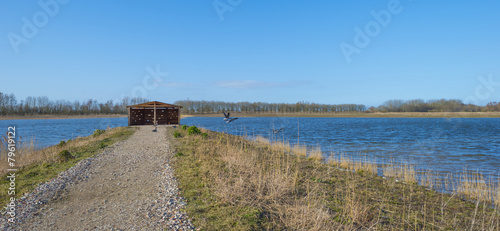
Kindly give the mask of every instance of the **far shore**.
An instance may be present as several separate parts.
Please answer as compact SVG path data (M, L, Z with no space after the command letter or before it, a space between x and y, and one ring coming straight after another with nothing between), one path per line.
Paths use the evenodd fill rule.
M95 118L114 118L127 117L127 115L117 114L104 114L102 115L38 115L18 116L0 116L0 120L17 120L36 119L74 119Z
M329 118L500 118L500 112L389 112L385 113L381 112L369 113L364 112L356 113L277 113L246 113L230 112L232 117L315 117L322 118L320 117ZM14 120L37 119L74 119L97 118L120 118L127 117L127 115L117 114L107 114L105 115L40 115L18 116L0 116L0 120ZM200 113L196 114L182 114L180 118L195 117L223 117L222 113Z
M500 118L500 112L385 112L387 113L382 112L368 113L369 112L349 113L246 113L230 112L232 117L327 117L350 118ZM221 117L224 115L221 113L211 113L203 114L196 114L184 115L182 116L189 117Z
M96 118L122 118L127 117L127 115L119 114L103 114L101 115L97 114L95 115L39 115L17 116L0 116L0 120L17 120L38 119L77 119ZM181 118L189 117L193 117L190 115L181 115Z

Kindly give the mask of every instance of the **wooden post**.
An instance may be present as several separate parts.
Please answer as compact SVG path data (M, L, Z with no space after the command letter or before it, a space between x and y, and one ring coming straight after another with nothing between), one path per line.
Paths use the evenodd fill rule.
M154 118L153 125L157 126L156 125L156 100L154 103Z
M177 113L178 111L178 116L177 114L178 118L177 124L180 125L181 112L179 111L181 111L179 107Z

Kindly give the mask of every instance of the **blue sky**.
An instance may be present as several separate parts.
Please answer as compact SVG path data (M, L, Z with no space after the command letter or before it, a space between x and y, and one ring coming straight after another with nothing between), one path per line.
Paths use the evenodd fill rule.
M118 100L125 96L144 96L149 99L170 102L183 99L203 100L285 102L307 101L321 103L356 103L376 106L389 99L473 99L480 104L500 100L500 3L496 1L425 1L421 0L347 1L288 1L208 0L195 2L178 0L152 1L43 0L39 1L15 1L1 0L0 6L0 92L13 93L21 100L29 96L47 96L51 99L82 100L90 98L105 101L109 99ZM354 46L359 53L344 55L341 44ZM356 40L361 36L370 40ZM380 15L378 22L373 12ZM356 28L364 35L359 35Z

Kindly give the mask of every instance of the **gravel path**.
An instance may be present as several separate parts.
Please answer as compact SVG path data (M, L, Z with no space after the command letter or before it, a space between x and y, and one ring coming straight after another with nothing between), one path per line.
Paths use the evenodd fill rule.
M166 126L159 126L157 132L152 132L152 126L141 126L139 130L126 141L119 142L107 149L102 153L81 162L67 171L62 173L55 179L41 185L37 189L20 200L17 209L19 219L17 223L6 227L4 220L2 229L11 230L164 230L194 230L193 225L181 210L185 204L183 199L179 194L176 181L169 163L172 156L166 136Z

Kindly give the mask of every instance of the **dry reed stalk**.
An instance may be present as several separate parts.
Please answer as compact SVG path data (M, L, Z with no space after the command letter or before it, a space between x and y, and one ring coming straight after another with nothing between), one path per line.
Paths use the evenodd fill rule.
M301 145L297 144L293 146L292 151L294 153L298 156L301 156L306 157L307 155L307 147L303 145Z
M494 200L495 201L495 205L499 207L500 209L500 178L497 178L497 182L496 193Z
M431 189L436 189L437 184L436 180L432 171L428 169L427 169L422 173L421 174L421 183L422 185Z
M352 161L350 157L345 156L345 154L341 154L340 156L339 163L339 167L347 170L351 170L353 169L353 165Z
M266 138L261 136L256 136L255 139L256 142L264 145L269 145L270 143L269 139Z
M413 165L403 165L401 168L402 174L403 172L403 177L402 177L404 182L411 184L416 184L417 182L416 173Z
M406 165L408 164L396 166L391 159L391 163L383 169L383 175L388 178L392 178L398 181L402 181L407 183L410 184L415 184L418 182L416 177L416 173L414 168L413 165Z
M391 159L391 163L383 168L383 176L387 178L392 178L396 180L398 179L397 176L397 171Z
M327 159L326 163L329 165L334 166L339 166L340 164L339 160L336 157L334 152L332 151Z
M472 172L465 169L461 175L458 184L456 188L456 193L465 197L472 200L478 200L484 202L490 203L495 201L494 197L498 194L497 190L495 189L494 184L490 181L485 180L483 176L480 172Z
M365 158L361 165L361 170L368 173L373 175L377 175L378 173L378 168L375 162L375 160L368 160L365 155Z
M273 150L278 151L290 153L292 148L291 147L289 143L290 142L279 141L271 143L271 148L272 146Z
M365 155L363 161L355 161L351 162L353 163L352 165L354 169L354 171L359 172L366 172L373 175L377 174L377 170L378 168L374 162L375 161L371 160L369 161Z
M310 153L308 157L308 159L316 161L322 161L323 159L323 155L320 147L318 146L317 146L313 148Z
M319 198L304 197L299 199L294 200L291 204L277 205L279 213L279 219L283 221L286 225L294 230L332 230L333 228L331 222L332 218L327 209L320 202Z

